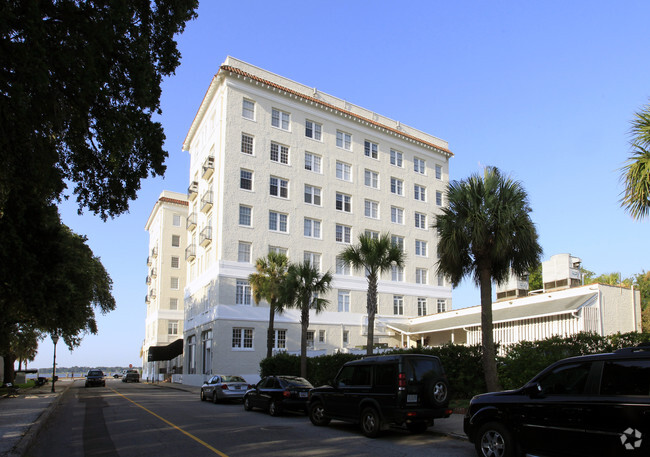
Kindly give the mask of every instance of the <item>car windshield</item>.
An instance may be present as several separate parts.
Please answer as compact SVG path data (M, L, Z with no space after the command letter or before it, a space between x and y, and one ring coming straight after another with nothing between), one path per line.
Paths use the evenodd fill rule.
M244 383L246 382L242 377L238 376L223 376L222 378L222 382L239 382Z
M103 372L101 371L89 371L87 376L103 376Z

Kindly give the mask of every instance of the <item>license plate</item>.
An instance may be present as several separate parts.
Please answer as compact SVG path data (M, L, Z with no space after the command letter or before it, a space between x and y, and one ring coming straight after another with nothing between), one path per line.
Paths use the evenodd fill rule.
M308 397L308 393L306 392L300 392L299 394L300 398L304 398Z
M407 403L417 403L418 399L418 395L416 394L410 394L412 395L407 395Z

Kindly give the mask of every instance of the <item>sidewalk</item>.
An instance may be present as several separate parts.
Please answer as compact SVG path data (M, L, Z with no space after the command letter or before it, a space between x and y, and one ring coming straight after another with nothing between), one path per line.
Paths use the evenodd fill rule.
M16 397L0 397L0 457L22 457L31 442L36 436L41 427L45 423L66 390L79 380L60 379L55 385L56 393L51 393L51 383L35 388L21 389ZM452 414L450 418L436 420L430 431L440 434L461 439L467 439L463 432L463 414ZM200 387L161 382L148 384L152 387L182 390L195 395L198 402Z

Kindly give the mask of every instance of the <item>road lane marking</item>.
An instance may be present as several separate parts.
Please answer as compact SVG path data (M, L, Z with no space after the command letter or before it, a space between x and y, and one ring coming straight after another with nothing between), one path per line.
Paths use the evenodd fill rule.
M197 442L210 450L216 454L222 457L230 457L223 453L202 440L188 432L177 426L171 422L157 414L131 399L117 391L113 389L110 389L118 395L122 397L152 415L184 434Z

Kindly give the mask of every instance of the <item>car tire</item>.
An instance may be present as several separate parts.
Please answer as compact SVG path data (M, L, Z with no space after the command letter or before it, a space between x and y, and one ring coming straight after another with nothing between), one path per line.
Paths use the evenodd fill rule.
M378 411L374 408L370 407L363 410L361 416L360 421L363 433L366 437L373 438L379 436L381 429L381 418Z
M246 411L250 411L253 409L249 399L248 397L244 397L243 404L244 408Z
M218 404L219 403L219 399L217 394L218 393L214 392L211 399L214 404Z
M423 433L427 430L428 426L429 425L425 422L415 422L411 423L408 423L406 426L409 431L413 434L419 434Z
M281 408L280 403L275 401L271 401L269 405L269 409L268 411L271 416L276 417L280 415L281 413Z
M442 407L448 405L449 392L448 383L443 379L432 381L425 385L425 396L430 406L435 407Z
M325 426L329 424L331 420L325 416L325 409L321 401L315 403L310 407L308 412L309 418L313 425L318 426Z
M509 430L503 425L497 422L488 422L479 428L476 436L475 447L477 454L481 457L514 457L518 455L516 449L516 444Z

